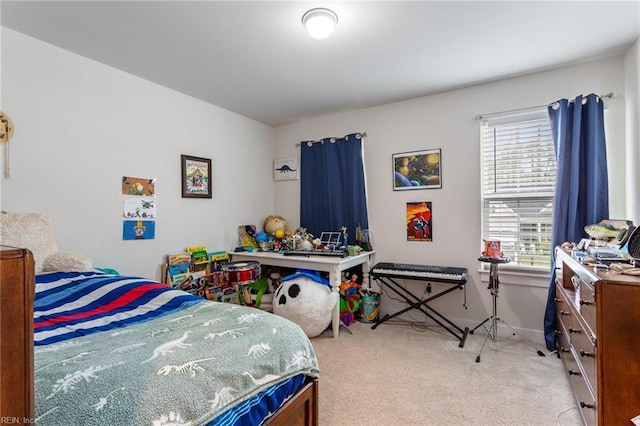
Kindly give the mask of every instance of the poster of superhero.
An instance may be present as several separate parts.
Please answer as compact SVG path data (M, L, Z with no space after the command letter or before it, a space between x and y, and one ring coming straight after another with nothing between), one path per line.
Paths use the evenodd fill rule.
M432 202L408 202L406 206L407 238L408 241L417 241L428 242L432 241L432 234L433 230L432 221Z

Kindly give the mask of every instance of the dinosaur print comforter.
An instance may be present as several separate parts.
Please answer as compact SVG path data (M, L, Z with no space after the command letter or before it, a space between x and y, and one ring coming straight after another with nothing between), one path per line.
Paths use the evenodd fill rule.
M236 305L207 301L157 283L135 278L90 272L44 274L37 277L34 321L36 338L35 359L36 421L38 425L80 424L85 425L189 425L216 424L215 419L279 384L287 383L304 376L318 377L319 369L314 350L309 340L298 326L288 320L260 310Z

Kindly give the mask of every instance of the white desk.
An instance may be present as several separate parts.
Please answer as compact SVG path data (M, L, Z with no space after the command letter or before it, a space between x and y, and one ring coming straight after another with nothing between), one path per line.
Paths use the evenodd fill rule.
M370 288L369 283L369 272L374 251L364 252L355 256L340 257L326 256L285 256L281 253L252 251L254 252L237 252L229 253L233 262L242 261L256 261L263 265L327 272L329 273L329 281L334 292L339 292L339 286L341 282L341 276L342 272L355 266L362 265L363 273L363 288ZM340 311L339 303L337 303L332 314L332 327L334 339L338 337L339 333L340 321L339 317Z

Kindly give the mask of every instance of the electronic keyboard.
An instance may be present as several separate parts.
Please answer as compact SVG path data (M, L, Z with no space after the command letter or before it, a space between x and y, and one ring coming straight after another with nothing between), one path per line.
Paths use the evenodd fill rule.
M457 267L452 267L425 265L380 262L376 264L371 270L371 274L375 277L387 277L442 282L458 284L466 284L468 272L467 268Z
M286 256L321 256L342 257L346 257L348 253L346 250L312 250L295 249L291 250L287 250L282 253Z

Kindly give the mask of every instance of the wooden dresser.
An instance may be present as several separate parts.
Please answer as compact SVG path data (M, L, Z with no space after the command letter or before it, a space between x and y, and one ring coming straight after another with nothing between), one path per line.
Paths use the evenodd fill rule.
M0 419L5 419L4 422L24 424L34 422L34 411L33 318L34 280L34 262L32 254L29 250L4 246L0 246L0 405Z
M562 360L586 425L631 425L631 418L640 415L640 278L585 266L570 252L556 248L556 295L558 352Z

